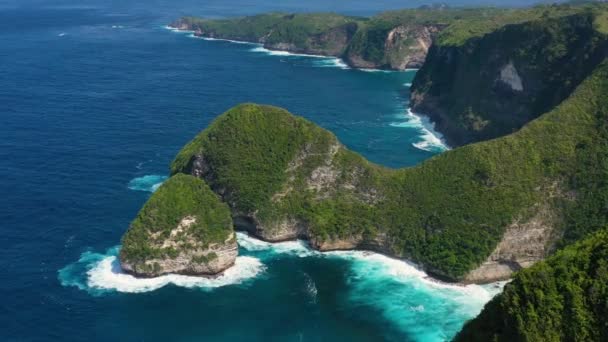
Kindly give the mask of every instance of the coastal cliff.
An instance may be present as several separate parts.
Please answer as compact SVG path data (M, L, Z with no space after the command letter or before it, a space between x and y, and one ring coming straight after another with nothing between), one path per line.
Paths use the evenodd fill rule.
M152 196L141 210L123 238L120 259L122 270L141 277L153 277L170 273L192 275L213 275L221 272L234 264L238 251L229 210L202 180L187 175L179 174L166 181Z
M513 281L505 286L504 291L487 304L479 316L465 324L464 328L453 341L494 341L501 342L526 341L608 341L608 326L606 322L608 294L608 232L603 230L572 246L568 247L546 260L516 275Z
M352 68L402 70L421 67L434 40L440 32L454 24L474 18L482 18L499 16L507 14L513 15L514 10L485 8L471 9L451 9L444 6L415 9L385 12L370 18L352 17L329 13L295 14L273 13L228 19L208 19L192 17L182 17L169 25L175 29L193 31L196 36L249 42L262 44L267 49L317 55L340 57Z
M498 137L517 131L525 124L558 105L583 81L608 54L608 37L598 22L605 18L605 11L565 6L554 6L540 17L519 23L505 25L479 36L469 37L458 37L454 28L448 29L438 38L430 49L425 63L415 76L411 91L411 106L414 111L428 115L435 124L435 128L444 135L450 145L457 146Z
M201 178L230 206L235 225L267 241L279 241L298 238L308 239L313 247L320 250L351 249L367 249L414 261L432 274L446 280L480 283L509 278L513 272L529 266L551 254L555 249L580 239L606 221L605 209L588 204L596 201L602 176L596 173L606 159L597 149L607 139L603 128L607 113L600 104L608 89L605 62L556 108L524 126L520 131L502 138L466 146L449 151L411 168L392 170L373 164L343 146L333 134L280 108L250 104L240 105L223 114L181 151L172 164L172 174L186 173ZM594 217L586 221L579 217Z

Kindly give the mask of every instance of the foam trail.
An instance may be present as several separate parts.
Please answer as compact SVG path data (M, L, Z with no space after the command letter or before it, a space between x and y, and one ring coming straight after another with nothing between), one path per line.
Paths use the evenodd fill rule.
M406 121L389 123L389 125L393 127L408 128L416 128L420 133L420 141L411 144L415 147L422 150L430 152L442 152L450 149L444 141L443 135L434 130L434 124L425 116L419 116L412 112L409 108L405 117Z
M188 30L182 30L178 28L172 27L167 25L162 27L165 29L171 31L175 33L193 33L196 31Z
M333 57L331 57L320 55L307 54L299 53L295 53L284 51L267 49L262 46L258 46L258 47L253 48L249 51L253 52L257 52L262 53L273 56L284 56L305 57L318 58L325 59L329 59Z
M78 261L65 267L58 272L59 280L63 286L74 286L96 295L111 292L139 293L153 291L170 284L188 288L200 288L209 290L214 288L242 283L257 276L265 270L265 266L256 258L248 256L237 257L235 265L216 277L212 278L177 275L170 274L154 278L137 278L122 271L118 261L119 245L110 249L104 254L88 252L83 253Z
M159 175L147 175L135 178L130 181L127 187L132 190L141 191L153 192L157 190L163 183L168 177Z
M310 248L307 243L301 240L289 241L273 243L263 241L250 236L246 233L241 232L237 232L237 241L239 246L244 249L251 252L270 252L276 254L289 254L304 257L318 255L322 254Z

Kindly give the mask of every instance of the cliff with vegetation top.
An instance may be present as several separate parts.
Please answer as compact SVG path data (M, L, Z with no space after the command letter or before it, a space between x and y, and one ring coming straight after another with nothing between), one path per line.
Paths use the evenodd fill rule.
M487 304L479 316L466 324L461 332L456 336L455 341L493 341L500 342L529 341L608 341L608 325L605 320L608 315L608 233L604 230L584 240L557 253L547 260L517 274L512 282L505 286L504 291Z
M513 10L485 8L471 9L452 9L445 7L423 7L425 8L386 12L370 18L352 17L329 13L297 14L272 13L229 19L207 19L192 17L184 17L174 22L169 26L182 30L194 31L197 36L259 43L268 49L318 55L341 57L352 67L363 68L401 70L408 68L419 68L423 63L434 40L442 30L458 23L476 18L493 18L517 12Z
M518 132L502 138L466 146L441 154L415 167L395 170L373 164L343 146L334 135L304 119L275 107L248 104L237 106L219 117L178 154L172 165L172 174L186 173L202 179L230 206L236 226L269 241L303 238L309 239L313 247L322 250L361 248L411 259L436 276L467 282L484 282L508 278L512 272L531 265L552 253L555 248L577 240L606 221L606 211L596 190L602 186L606 160L605 151L606 94L608 90L608 66L602 64L559 106L530 123Z
M583 81L608 54L607 15L606 6L597 5L579 6L562 5L536 8L519 12L519 16L503 15L491 20L470 20L455 24L443 31L429 51L426 62L418 72L412 85L411 104L413 110L430 116L437 130L443 133L450 145L455 146L495 138L517 131L525 124L558 105Z
M154 193L135 218L122 240L120 259L122 269L137 276L152 277L169 273L193 275L213 275L221 272L234 264L237 254L237 246L229 208L212 192L204 181L188 175L179 174L170 178Z

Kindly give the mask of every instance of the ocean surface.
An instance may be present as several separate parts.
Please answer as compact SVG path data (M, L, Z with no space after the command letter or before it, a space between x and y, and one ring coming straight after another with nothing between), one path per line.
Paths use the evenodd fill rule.
M222 112L243 101L282 106L334 132L344 144L373 161L391 167L411 166L447 149L425 120L408 112L407 98L415 70L404 72L366 72L347 68L340 60L271 52L256 45L197 39L187 33L168 30L164 25L184 14L222 17L275 10L292 11L334 11L365 16L389 8L421 5L423 1L280 1L129 1L11 1L0 1L0 271L0 341L70 340L77 341L448 341L467 319L473 318L500 288L494 285L459 287L435 283L409 264L367 252L316 253L300 241L269 245L239 233L240 255L236 266L215 280L178 276L139 280L121 273L116 261L120 238L143 203L166 178L170 161L180 148Z

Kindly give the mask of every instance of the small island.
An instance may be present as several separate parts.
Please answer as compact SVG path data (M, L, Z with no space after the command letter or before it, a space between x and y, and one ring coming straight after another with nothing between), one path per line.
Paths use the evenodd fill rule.
M166 181L151 197L138 214L123 238L120 256L121 266L124 271L142 277L154 277L169 273L191 275L215 275L234 265L237 254L237 246L229 209L227 205L221 202L217 195L211 191L205 182L192 176L179 174Z

